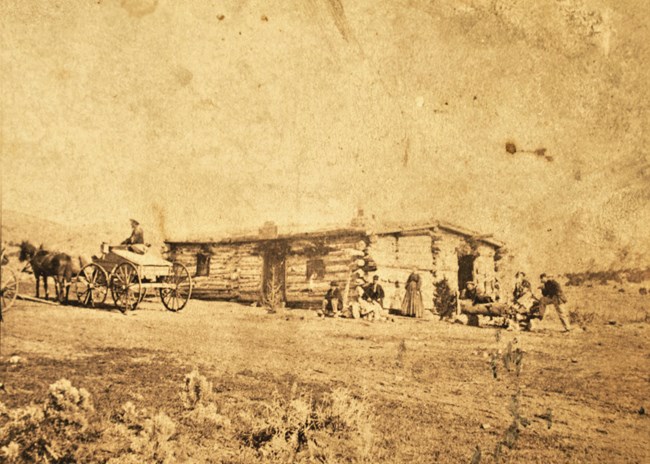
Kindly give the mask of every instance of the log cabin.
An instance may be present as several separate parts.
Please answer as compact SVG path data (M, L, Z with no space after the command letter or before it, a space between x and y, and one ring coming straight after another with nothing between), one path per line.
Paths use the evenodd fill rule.
M446 278L451 289L460 291L468 281L474 281L487 293L495 293L498 287L498 261L503 254L503 243L487 235L483 235L446 223L433 220L417 224L370 225L360 213L348 226L295 233L278 233L278 227L268 222L255 234L209 239L166 239L169 259L186 265L194 277L195 287L193 293L194 298L231 300L246 303L266 303L271 298L278 298L289 307L319 307L331 281L337 281L345 300L363 280L370 282L374 275L378 275L385 290L387 301L392 299L396 281L403 287L410 273L416 270L422 278L422 292L425 309L433 309L434 283Z

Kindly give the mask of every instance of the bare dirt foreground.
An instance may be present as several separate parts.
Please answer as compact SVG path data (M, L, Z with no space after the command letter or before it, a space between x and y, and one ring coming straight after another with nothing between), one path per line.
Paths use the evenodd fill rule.
M336 319L320 319L311 311L291 311L282 315L229 303L193 301L182 314L166 313L158 302L145 302L142 308L126 316L114 311L52 306L20 302L7 315L3 325L0 373L6 389L0 392L0 427L16 436L0 438L4 448L0 460L21 462L35 455L57 462L303 462L386 462L649 463L650 329L645 317L638 318L639 298L623 300L628 309L608 308L619 295L612 294L610 300L593 300L596 316L586 324L586 330L564 336L556 319L545 320L540 332L528 333L464 326L435 320L419 321L396 318L394 322L373 323ZM93 409L84 408L82 399L77 401L79 409L88 411L88 422L63 431L43 425L52 414L52 391L47 388L62 377L90 393ZM10 421L36 421L45 438L32 444ZM31 404L44 406L45 418L18 419L10 413ZM195 367L212 385L187 377ZM198 420L190 414L201 403L207 420ZM608 321L614 313L620 315L614 325Z

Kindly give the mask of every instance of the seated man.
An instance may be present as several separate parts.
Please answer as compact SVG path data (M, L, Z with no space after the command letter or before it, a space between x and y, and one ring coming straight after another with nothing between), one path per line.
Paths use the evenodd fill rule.
M364 291L364 300L379 304L383 309L383 303L385 295L384 291L382 287L379 283L379 276L375 275L372 283L365 286Z
M322 302L322 308L324 313L335 316L339 314L340 310L342 309L343 301L338 285L337 281L332 281L330 285L330 289L326 293L324 298Z
M488 295L472 281L466 283L466 287L461 293L460 299L464 299L471 300L473 305L490 303L494 302L492 297Z
M516 307L529 312L535 301L530 282L527 280L524 272L520 271L515 274L516 280L513 292L513 300Z
M362 307L362 317L364 311L369 320L378 320L382 319L383 301L385 296L383 288L379 283L379 276L375 275L373 278L373 283L365 285L363 288L362 301L361 305Z
M132 232L129 238L126 239L120 244L125 245L129 245L128 249L136 253L143 254L146 252L146 247L144 244L144 235L143 230L138 221L132 218L130 221L131 222Z
M372 303L366 299L366 293L365 288L367 285L364 279L357 279L351 298L349 306L350 314L353 319L358 319L363 318L371 320L375 317L375 309L373 303Z
M475 297L476 297L477 292L476 291L476 285L474 282L470 281L468 283L467 281L465 288L461 291L460 298L462 300L470 300L473 302Z

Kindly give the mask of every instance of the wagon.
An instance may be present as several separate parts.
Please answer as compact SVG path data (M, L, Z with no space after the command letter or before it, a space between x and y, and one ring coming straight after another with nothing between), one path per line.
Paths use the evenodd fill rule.
M4 249L0 253L0 313L8 310L14 303L16 299L18 290L18 280L15 272L6 266L8 259L5 254Z
M144 298L148 290L158 290L162 302L166 309L176 312L182 310L190 299L192 290L192 280L188 269L180 263L167 261L151 253L139 254L132 251L128 245L110 246L103 243L101 257L93 257L92 262L84 266L78 274L75 284L75 292L80 303L85 306L102 305L110 292L115 305L120 311L135 310Z

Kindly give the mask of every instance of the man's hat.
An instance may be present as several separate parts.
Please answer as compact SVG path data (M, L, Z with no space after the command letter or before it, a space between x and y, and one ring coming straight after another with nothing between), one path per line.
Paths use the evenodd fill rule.
M376 274L373 278L373 280L379 280L379 276L377 275Z
M137 225L140 225L139 221L135 219L132 218L129 220Z

